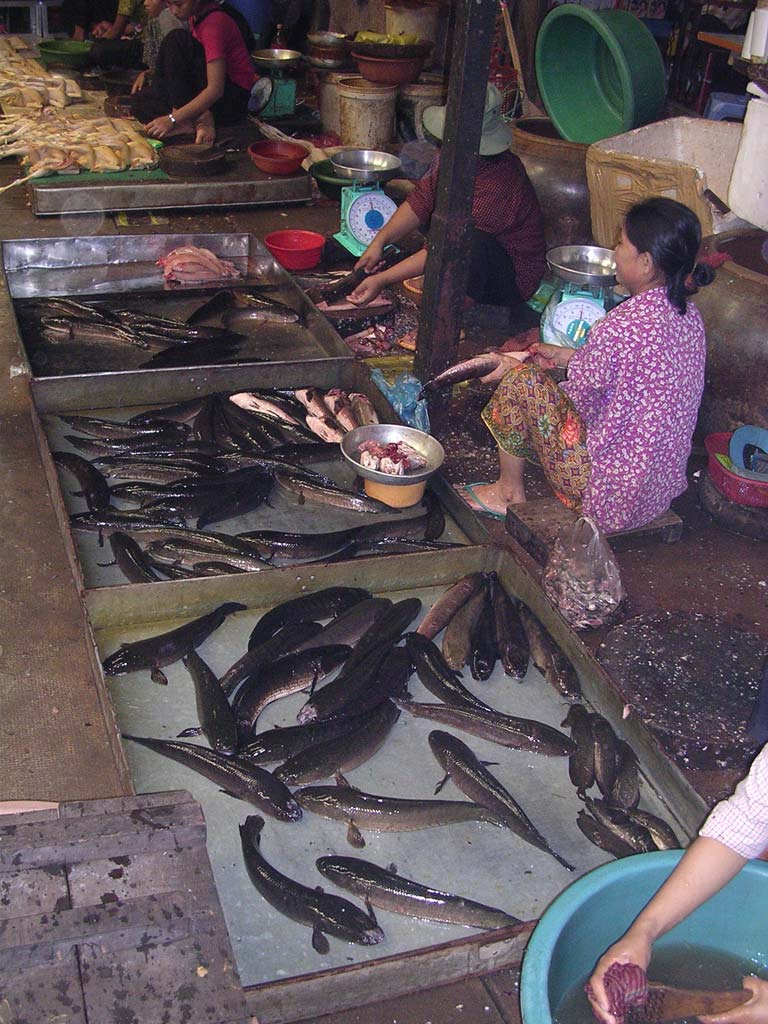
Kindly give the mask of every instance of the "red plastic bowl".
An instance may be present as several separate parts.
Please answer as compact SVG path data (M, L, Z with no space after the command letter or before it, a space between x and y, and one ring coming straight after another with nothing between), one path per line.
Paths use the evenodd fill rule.
M297 144L281 141L264 140L251 144L248 148L248 153L251 159L259 169L269 174L278 175L288 175L296 172L307 155L307 148Z
M764 483L730 471L716 458L717 454L728 456L731 432L709 434L705 439L705 446L708 456L708 471L713 484L729 501L751 507L768 507L768 481Z
M306 230L283 230L269 233L264 239L264 243L275 258L283 267L289 270L302 270L314 268L320 261L322 252L325 242L325 237L318 233Z

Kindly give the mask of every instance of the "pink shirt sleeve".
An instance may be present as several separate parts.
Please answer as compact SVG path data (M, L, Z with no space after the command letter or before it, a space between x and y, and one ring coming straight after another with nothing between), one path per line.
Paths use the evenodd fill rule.
M737 786L732 796L716 805L699 831L699 836L716 839L744 858L750 859L758 856L768 848L768 743L756 757L747 775Z

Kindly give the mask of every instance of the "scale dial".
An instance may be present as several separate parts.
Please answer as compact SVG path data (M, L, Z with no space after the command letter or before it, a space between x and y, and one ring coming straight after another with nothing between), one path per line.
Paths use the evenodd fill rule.
M347 212L347 227L357 241L366 246L370 243L378 232L394 214L397 208L396 204L381 191L372 191L363 193L354 199L349 206Z
M564 298L555 308L551 317L552 326L557 330L572 340L577 346L584 341L589 330L594 323L605 316L605 307L600 301L590 296L570 296Z

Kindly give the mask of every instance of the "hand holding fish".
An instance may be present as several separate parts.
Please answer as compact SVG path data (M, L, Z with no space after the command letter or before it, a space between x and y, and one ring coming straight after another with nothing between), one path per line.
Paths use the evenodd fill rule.
M539 342L535 342L529 348L527 352L533 356L534 363L544 369L551 369L555 367L566 367L575 350L571 348Z
M358 260L355 265L355 269L365 269L368 273L372 273L383 258L383 253L385 242L376 236L371 242Z
M498 363L496 367L488 373L480 378L481 382L488 384L500 382L508 373L515 369L523 362L530 358L530 350L519 352L498 352L494 353L498 358Z
M348 301L356 305L363 306L368 304L374 300L380 293L383 289L385 284L382 275L374 274L367 278L352 291L347 297Z
M705 1024L766 1024L768 1020L768 981L750 975L742 979L743 988L747 989L753 993L752 997L747 1002L728 1012L714 1015L702 1016L698 1018Z

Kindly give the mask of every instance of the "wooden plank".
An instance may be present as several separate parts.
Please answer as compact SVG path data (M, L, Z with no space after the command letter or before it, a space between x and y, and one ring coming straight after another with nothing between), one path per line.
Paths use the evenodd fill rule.
M556 538L575 523L578 517L575 512L567 508L556 497L533 500L507 507L506 530L538 561L543 565ZM644 526L636 529L611 532L606 535L612 550L623 550L651 539L669 543L679 540L682 534L683 522L673 511L669 510Z

